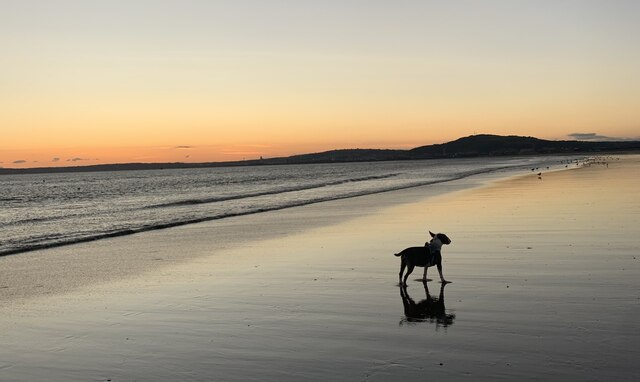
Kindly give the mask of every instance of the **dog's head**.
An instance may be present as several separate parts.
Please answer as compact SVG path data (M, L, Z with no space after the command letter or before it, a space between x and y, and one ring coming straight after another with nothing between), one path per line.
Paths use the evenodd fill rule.
M445 234L441 233L434 234L433 232L429 231L430 236L431 234L432 239L431 241L437 240L441 242L442 244L449 245L451 242L450 238Z

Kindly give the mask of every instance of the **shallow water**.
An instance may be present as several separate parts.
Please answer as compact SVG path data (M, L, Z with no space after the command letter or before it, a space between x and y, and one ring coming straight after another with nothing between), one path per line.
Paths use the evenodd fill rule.
M522 171L531 167L558 167L569 157L530 157L526 158L472 159L325 164L278 166L254 166L242 167L109 172L14 175L0 175L0 255L115 236L191 223L285 208L323 201L448 181L481 173L501 171Z

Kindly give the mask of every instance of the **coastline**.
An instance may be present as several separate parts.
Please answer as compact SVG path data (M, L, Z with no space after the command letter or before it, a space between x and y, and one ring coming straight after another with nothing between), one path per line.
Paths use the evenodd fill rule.
M501 156L505 157L514 156L521 157L547 155L618 155L640 152L640 141L554 141L522 136L503 136L488 134L480 134L460 138L449 142L416 147L408 150L404 149L337 149L321 152L291 155L286 157L276 157L223 162L204 162L198 163L178 162L156 163L121 163L74 166L21 168L0 168L0 175L69 172L121 171L134 170L154 170L200 168L304 164L324 164L418 160L465 158L483 158Z
M540 380L635 380L640 372L634 361L640 354L637 322L640 263L636 258L640 213L637 200L626 200L637 190L638 180L627 174L640 168L636 155L606 169L600 166L544 174L542 181L532 174L493 182L469 178L434 187L407 189L174 228L2 258L2 282L23 283L24 288L2 287L3 315L0 325L6 334L0 376L4 380L204 380L385 380L432 377L450 380ZM447 314L456 315L448 326L437 319L407 320L407 301L397 286L398 259L391 255L404 247L423 244L427 229L444 232L453 239L452 245L443 249L445 276L453 281L443 292ZM417 303L427 297L415 271L406 292ZM427 283L431 297L438 299L441 285L435 281Z

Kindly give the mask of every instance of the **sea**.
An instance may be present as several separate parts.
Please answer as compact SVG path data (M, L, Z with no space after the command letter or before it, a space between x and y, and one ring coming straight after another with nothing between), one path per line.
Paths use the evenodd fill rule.
M159 229L163 229L175 226L287 208L320 202L440 183L483 174L515 175L574 166L584 158L572 156L533 156L529 157L510 157L318 164L228 167L123 171L0 175L0 256Z

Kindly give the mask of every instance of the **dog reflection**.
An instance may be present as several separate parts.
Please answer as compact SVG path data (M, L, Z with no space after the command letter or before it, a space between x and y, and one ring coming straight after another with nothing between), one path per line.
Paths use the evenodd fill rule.
M446 283L441 284L439 297L435 298L430 295L427 282L423 282L426 297L427 298L417 303L409 296L406 285L400 285L400 293L403 303L405 317L400 321L400 325L407 323L412 324L422 322L427 322L436 323L437 328L441 325L445 327L452 325L456 315L446 313L444 298L444 290Z

